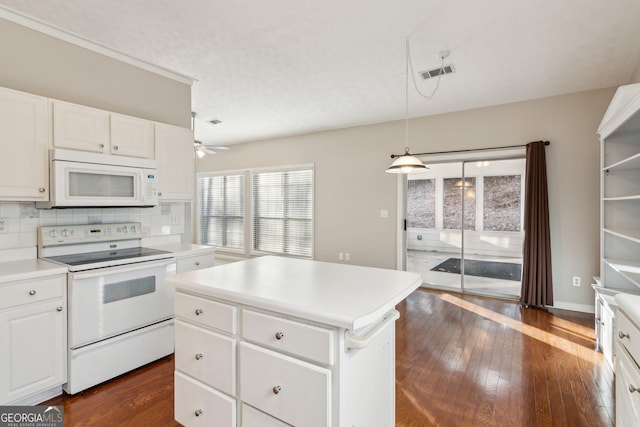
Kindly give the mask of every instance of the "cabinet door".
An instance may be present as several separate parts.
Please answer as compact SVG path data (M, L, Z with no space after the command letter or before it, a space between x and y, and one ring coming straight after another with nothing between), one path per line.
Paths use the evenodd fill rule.
M53 145L57 148L63 148L102 153L109 153L110 136L109 119L109 112L80 105L63 102L64 101L52 100L53 122Z
M193 132L189 129L164 124L156 123L155 130L156 158L158 162L158 179L159 199L164 200L192 200L194 195L194 159Z
M111 154L154 159L155 155L154 142L154 132L153 123L147 120L111 113Z
M0 200L48 201L49 197L48 138L47 98L6 89L0 89L0 147L3 153L0 157Z
M45 390L65 382L66 372L66 336L65 332L66 318L66 312L63 300L54 300L46 303L31 304L17 309L9 310L0 313L0 369L0 404L10 403L25 397Z

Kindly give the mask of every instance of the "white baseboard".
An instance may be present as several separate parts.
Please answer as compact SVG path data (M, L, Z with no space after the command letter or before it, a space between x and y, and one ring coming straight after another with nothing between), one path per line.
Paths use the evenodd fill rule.
M555 301L553 306L547 306L547 308L554 308L573 311L595 314L595 306L588 304L579 304L559 301Z

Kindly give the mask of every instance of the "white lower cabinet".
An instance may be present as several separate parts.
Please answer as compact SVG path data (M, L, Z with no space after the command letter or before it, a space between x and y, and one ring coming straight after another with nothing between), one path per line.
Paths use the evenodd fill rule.
M331 372L327 369L284 355L246 343L242 343L240 353L240 398L245 402L292 425L315 427L330 425L330 411L331 407L330 396L330 380Z
M616 426L621 427L640 425L640 368L638 364L640 360L640 328L628 316L625 311L620 310L617 317L616 334L616 382Z
M184 426L223 427L236 426L236 400L220 392L193 378L176 371L174 379L175 383L175 419Z
M266 427L301 426L308 427L371 426L392 427L395 423L395 317L388 315L364 329L361 348L352 348L345 329L271 312L263 309L182 291L178 285L176 291L175 415L177 421L187 426Z
M50 278L9 283L0 286L0 359L0 405L17 404L35 404L61 393L61 386L66 380L66 275L59 275Z

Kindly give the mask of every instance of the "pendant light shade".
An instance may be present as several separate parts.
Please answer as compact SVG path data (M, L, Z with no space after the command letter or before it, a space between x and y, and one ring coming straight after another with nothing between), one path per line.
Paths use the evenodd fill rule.
M404 154L395 156L396 158L393 162L384 172L391 173L396 173L400 174L405 173L410 173L423 172L429 169L418 159L410 154L407 147Z

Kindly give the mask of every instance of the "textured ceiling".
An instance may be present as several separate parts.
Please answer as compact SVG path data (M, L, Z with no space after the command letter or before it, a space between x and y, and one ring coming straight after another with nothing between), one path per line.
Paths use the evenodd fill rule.
M225 144L400 119L405 115L405 72L404 39L410 35L415 72L439 66L438 52L447 49L451 52L445 63L453 63L456 73L443 77L437 95L428 102L410 89L409 116L415 117L537 98L628 83L640 60L640 0L391 0L331 0L315 1L283 0L0 0L0 4L114 49L197 79L193 87L193 110L200 114L195 137L206 143ZM436 80L418 81L423 92L430 92ZM213 126L203 122L217 117L223 124Z

